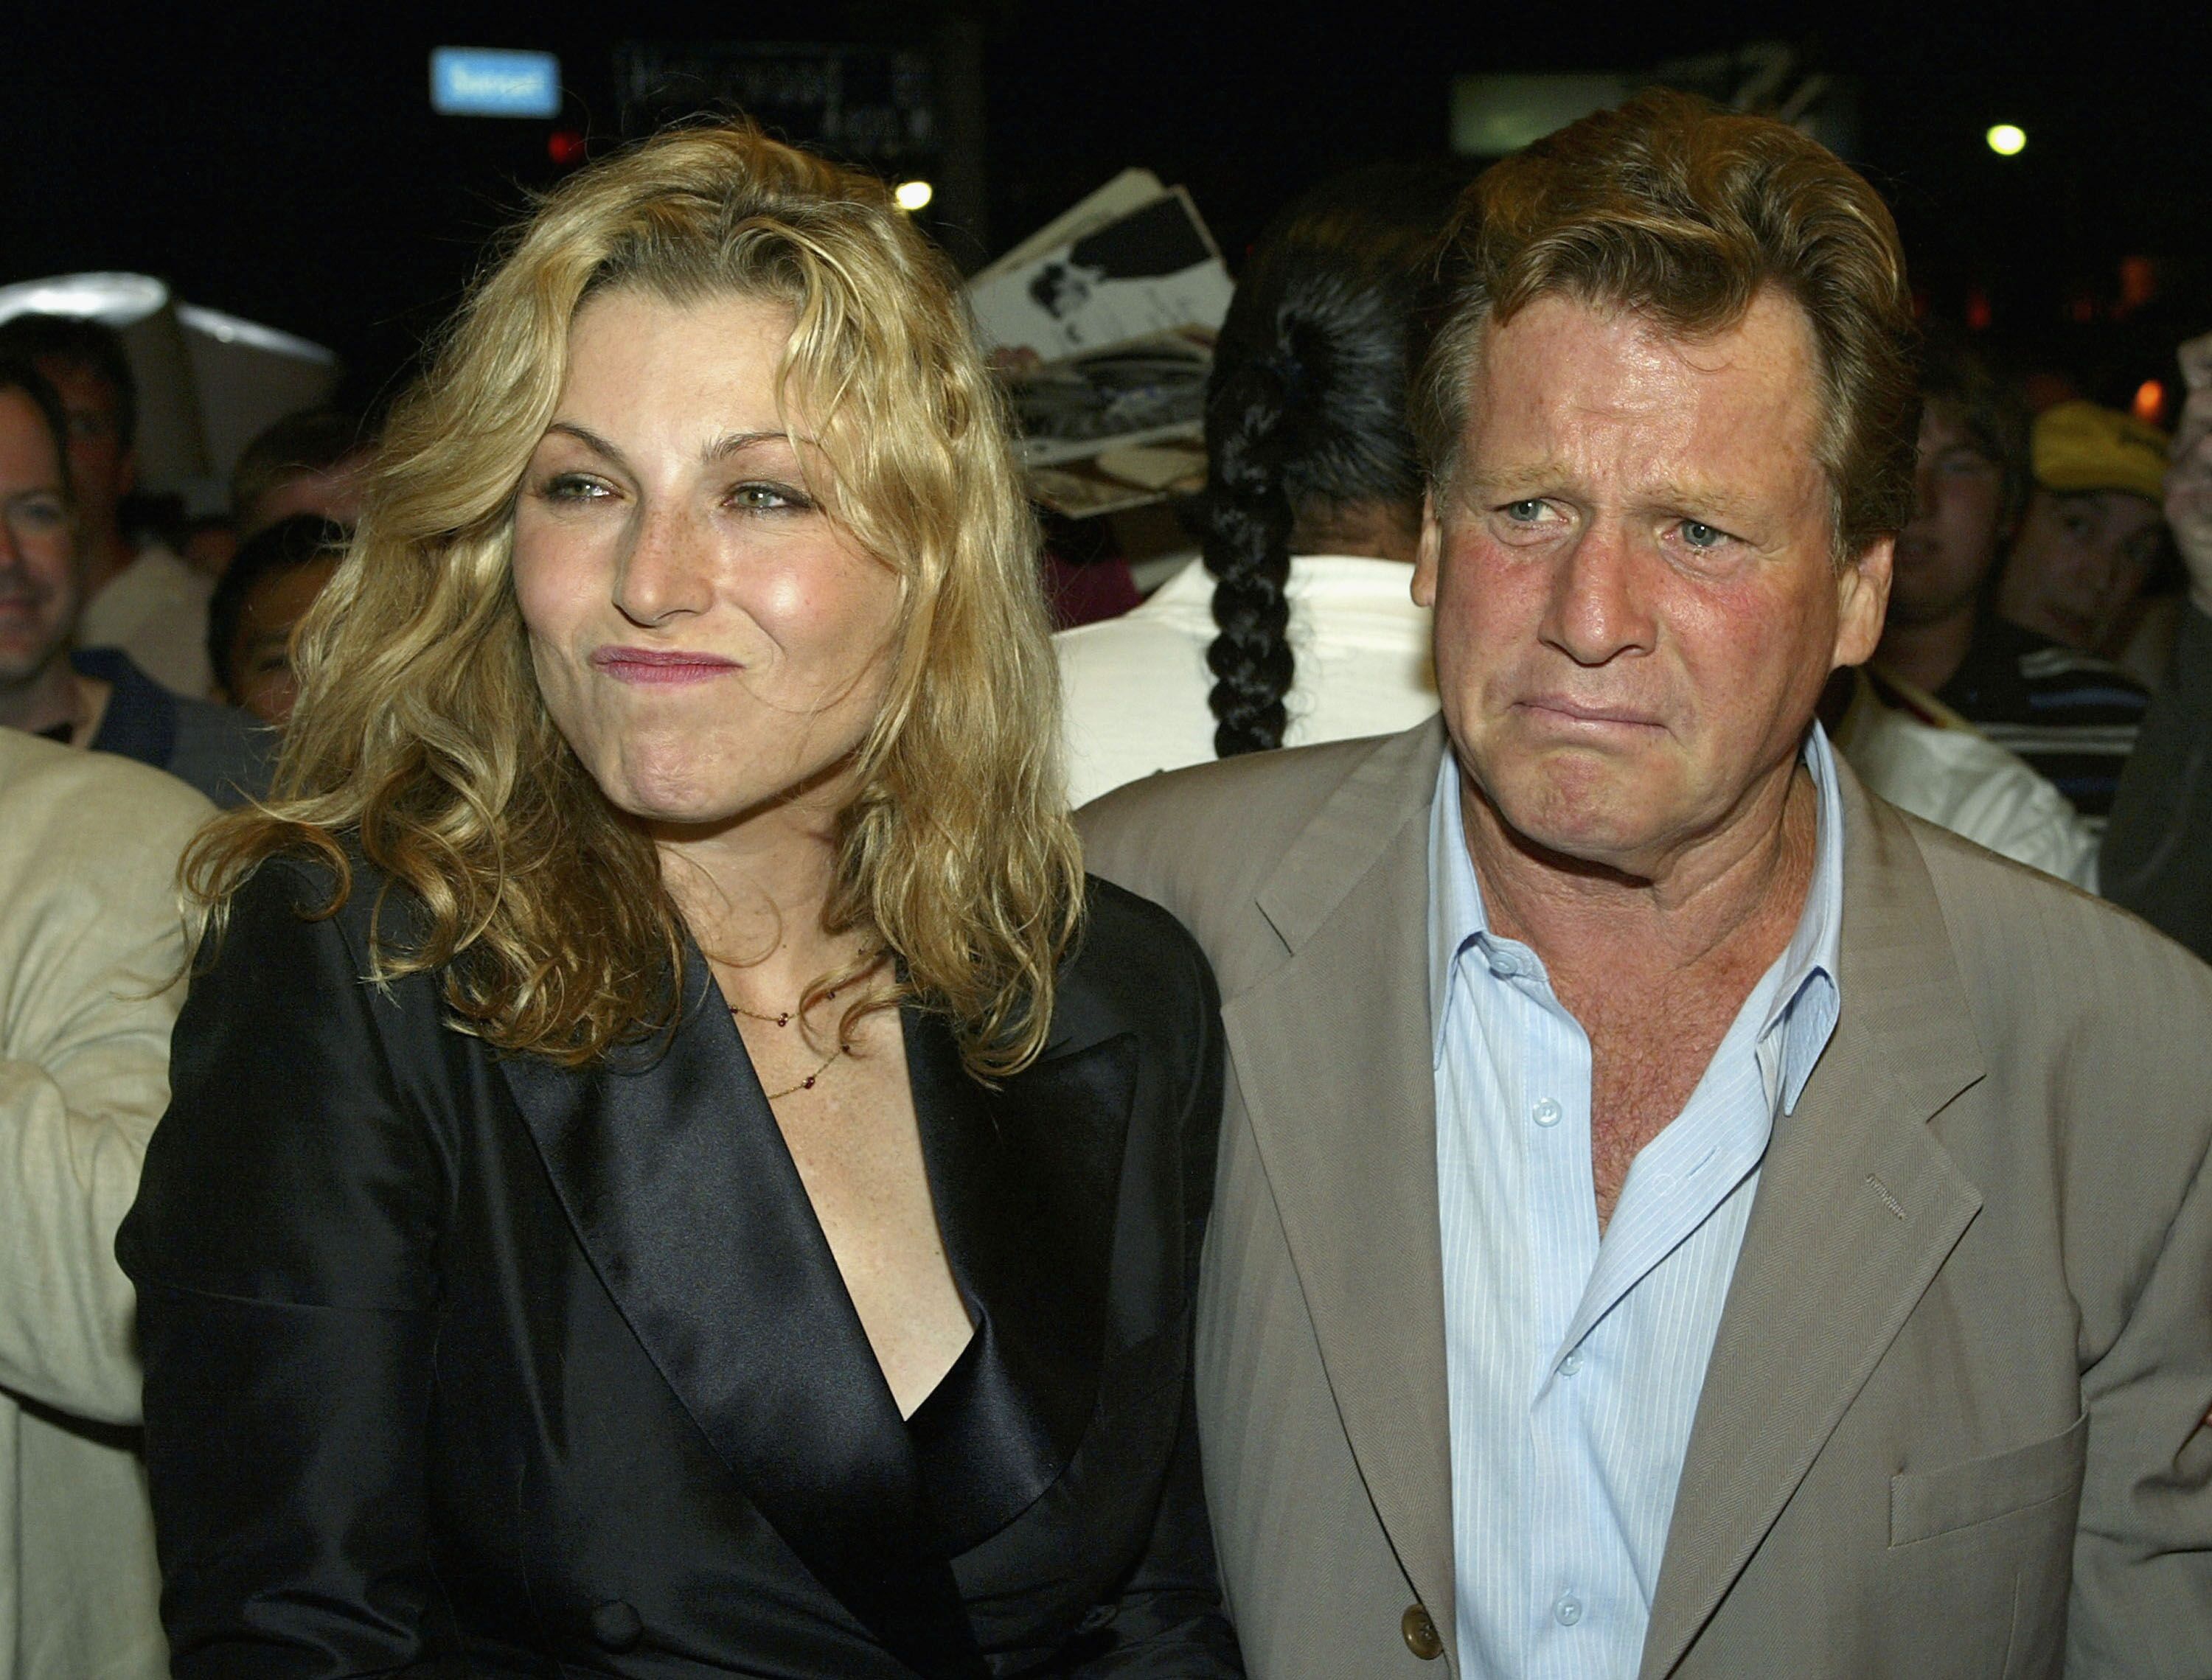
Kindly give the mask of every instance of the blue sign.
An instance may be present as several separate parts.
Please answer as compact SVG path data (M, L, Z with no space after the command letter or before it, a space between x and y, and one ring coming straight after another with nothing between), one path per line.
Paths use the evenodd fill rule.
M529 51L442 47L433 49L430 57L431 102L434 112L446 115L549 118L559 114L562 100L559 62L555 53Z

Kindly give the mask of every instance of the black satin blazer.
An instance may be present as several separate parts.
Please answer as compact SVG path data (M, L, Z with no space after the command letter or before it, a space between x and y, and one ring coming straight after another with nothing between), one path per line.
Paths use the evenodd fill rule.
M494 1676L1234 1676L1242 1672L1218 1602L1189 1398L1190 1306L1221 1095L1217 997L1203 955L1164 911L1093 882L1085 938L1065 972L1044 1057L994 1092L968 1078L941 1022L909 1010L905 1040L928 1177L954 1277L979 1327L967 1353L909 1422L899 1416L740 1040L696 955L673 1038L584 1072L498 1053L446 1026L434 976L365 986L372 871L335 919L303 920L298 907L328 901L326 876L276 862L242 889L216 961L193 983L173 1040L173 1095L117 1248L139 1292L149 1466L174 1671L179 1677Z

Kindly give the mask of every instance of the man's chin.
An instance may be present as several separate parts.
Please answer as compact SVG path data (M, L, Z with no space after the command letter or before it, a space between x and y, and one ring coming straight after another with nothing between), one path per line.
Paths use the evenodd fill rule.
M1618 874L1637 874L1661 841L1650 820L1655 799L1615 780L1573 787L1557 780L1529 785L1507 785L1486 801L1516 849L1552 863Z

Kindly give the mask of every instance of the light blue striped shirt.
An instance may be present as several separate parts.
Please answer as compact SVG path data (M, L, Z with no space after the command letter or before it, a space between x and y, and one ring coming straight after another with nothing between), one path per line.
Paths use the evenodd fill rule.
M1842 896L1841 810L1830 747L1816 723L1802 754L1818 788L1816 860L1807 902L1790 946L1751 992L1683 1111L1637 1155L1601 1241L1597 1223L1590 1136L1591 1051L1586 1034L1557 999L1532 949L1491 933L1462 831L1457 762L1446 753L1433 804L1430 840L1431 998L1459 1644L1464 1675L1481 1680L1629 1680L1638 1668L1692 1422L1776 1114L1791 1111L1836 1025Z

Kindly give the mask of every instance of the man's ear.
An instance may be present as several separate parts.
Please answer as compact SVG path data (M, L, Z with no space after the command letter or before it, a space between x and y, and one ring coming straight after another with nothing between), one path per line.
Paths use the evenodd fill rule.
M1411 591L1413 601L1423 608L1433 608L1441 555L1442 536L1436 489L1432 484L1424 495L1419 542Z
M1832 667L1864 664L1873 655L1881 638L1893 573L1895 537L1887 534L1875 540L1838 573L1838 622Z

